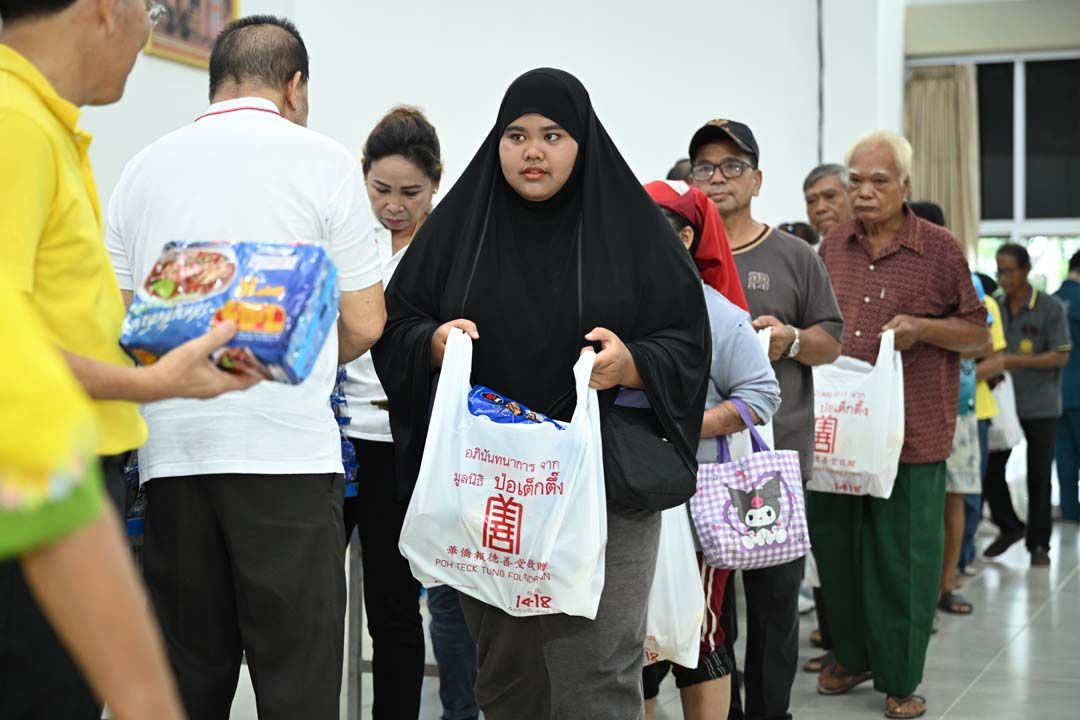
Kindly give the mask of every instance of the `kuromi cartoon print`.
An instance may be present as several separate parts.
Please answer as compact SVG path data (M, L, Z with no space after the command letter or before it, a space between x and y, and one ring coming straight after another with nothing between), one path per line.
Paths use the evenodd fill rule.
M690 501L691 514L700 543L704 562L712 567L748 570L777 566L806 555L810 548L803 496L799 453L788 450L770 450L755 428L749 410L740 399L731 398L750 435L751 452L733 460L726 437L717 438L717 462L699 464L697 491Z
M743 545L749 550L756 546L784 543L788 537L786 528L776 526L781 514L781 498L783 490L781 476L779 472L772 472L761 476L762 483L750 491L743 491L728 487L733 506L738 510L738 518L747 532L741 539Z

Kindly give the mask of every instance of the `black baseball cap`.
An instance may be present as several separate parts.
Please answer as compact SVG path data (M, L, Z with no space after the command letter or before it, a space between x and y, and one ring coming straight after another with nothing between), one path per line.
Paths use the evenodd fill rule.
M745 124L735 121L724 119L714 119L705 124L694 133L689 146L689 153L691 160L693 160L701 146L711 142L729 140L752 157L753 166L757 167L759 163L759 148L751 129Z

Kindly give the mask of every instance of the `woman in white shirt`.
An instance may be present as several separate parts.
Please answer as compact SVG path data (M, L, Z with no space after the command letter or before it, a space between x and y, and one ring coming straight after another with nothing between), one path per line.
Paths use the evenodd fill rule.
M385 393L376 374L369 351L347 367L346 393L351 421L344 431L356 449L358 495L345 501L344 516L347 539L355 527L360 533L368 627L373 643L374 719L410 720L418 717L424 668L424 638L419 606L420 587L397 545L409 498L396 481L393 443ZM362 164L368 196L377 221L375 235L385 288L388 283L418 228L426 219L441 178L442 166L437 132L420 110L402 105L391 110L373 129L364 146ZM466 720L478 716L474 695L476 668L475 643L470 639L455 589L440 586L427 591L433 647L439 667L443 720Z

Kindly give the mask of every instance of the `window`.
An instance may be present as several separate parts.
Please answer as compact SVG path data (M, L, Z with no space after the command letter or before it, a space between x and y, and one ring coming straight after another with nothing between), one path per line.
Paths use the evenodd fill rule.
M1026 218L1080 218L1080 59L1026 62L1026 122L1026 173Z
M1032 257L1031 283L1042 290L1055 292L1066 275L1069 257L1080 248L1080 51L1049 54L956 58L949 62L975 62L977 71L981 181L981 221L976 268L994 278L996 248L1006 241L1026 245Z
M977 81L979 113L982 221L1019 221L1048 219L1080 221L1080 56L1061 59L1019 59L1008 62L977 63ZM1011 233L1014 238L1025 232Z
M977 86L979 109L981 204L983 219L1009 219L1013 217L1014 148L1013 127L1014 63L993 63L977 65Z
M1030 237L1020 238L1018 242L1028 248L1032 263L1032 268L1029 278L1031 285L1042 291L1052 293L1057 290L1068 273L1068 264L1072 255L1080 250L1080 236L1057 236L1035 235ZM983 236L979 241L976 269L992 278L996 278L996 269L995 254L1001 245L1012 240L1008 237Z

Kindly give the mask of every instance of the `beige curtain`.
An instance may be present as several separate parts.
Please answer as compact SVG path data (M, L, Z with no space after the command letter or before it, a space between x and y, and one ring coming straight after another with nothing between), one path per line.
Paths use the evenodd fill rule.
M912 200L934 201L943 208L948 227L963 245L970 260L976 257L980 214L980 169L976 73L974 65L962 65L913 68L906 88L905 111L906 134L913 147L912 176Z

